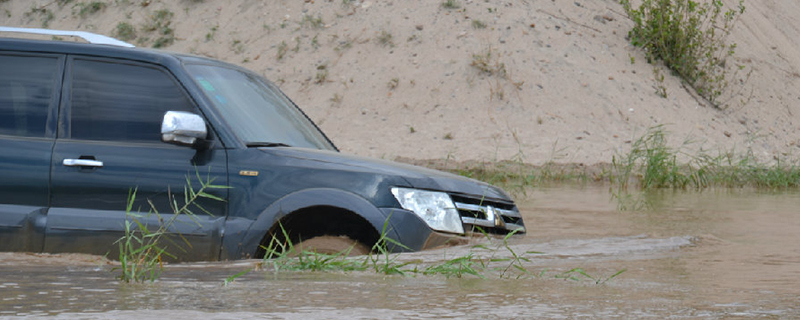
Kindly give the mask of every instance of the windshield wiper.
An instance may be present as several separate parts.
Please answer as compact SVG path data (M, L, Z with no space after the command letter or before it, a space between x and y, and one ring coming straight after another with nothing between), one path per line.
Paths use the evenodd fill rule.
M268 142L250 142L246 143L247 148L248 147L292 147L289 145L284 143Z

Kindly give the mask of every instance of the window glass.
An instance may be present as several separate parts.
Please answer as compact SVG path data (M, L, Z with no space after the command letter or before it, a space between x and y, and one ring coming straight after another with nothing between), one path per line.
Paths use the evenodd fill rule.
M168 110L195 112L193 105L170 75L159 69L145 66L75 59L73 63L73 70L70 131L72 139L99 140L118 140L144 142L161 142L160 130L163 116Z
M0 55L0 135L9 135L33 137L45 137L46 131L47 117L53 96L54 86L58 69L58 59L54 57L39 57Z
M253 146L275 143L296 147L335 150L333 146L312 122L276 87L262 77L235 69L216 66L187 64L186 70L226 121L231 125L231 129L247 144Z

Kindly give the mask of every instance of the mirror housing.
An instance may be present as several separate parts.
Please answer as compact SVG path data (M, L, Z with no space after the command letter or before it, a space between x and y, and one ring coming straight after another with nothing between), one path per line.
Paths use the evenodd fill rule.
M194 113L179 111L167 111L163 118L161 129L161 134L163 142L189 146L195 146L199 140L205 139L207 135L207 131L205 122L202 117Z

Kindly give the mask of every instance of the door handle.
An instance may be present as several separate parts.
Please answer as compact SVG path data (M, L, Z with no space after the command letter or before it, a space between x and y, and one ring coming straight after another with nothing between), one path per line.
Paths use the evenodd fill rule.
M87 159L64 159L62 163L63 163L64 166L69 166L90 167L103 167L103 163L102 161Z

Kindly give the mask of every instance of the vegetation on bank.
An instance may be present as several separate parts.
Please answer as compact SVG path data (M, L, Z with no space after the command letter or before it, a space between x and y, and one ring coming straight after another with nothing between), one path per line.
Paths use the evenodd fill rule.
M680 148L669 147L666 133L661 125L650 129L641 137L632 143L631 151L626 155L613 158L608 178L612 184L626 188L633 180L640 189L665 188L673 188L684 189L689 188L700 189L712 187L726 187L731 188L750 187L774 189L779 188L792 188L800 186L800 166L778 160L772 164L761 163L749 150L740 155L732 151L710 155L705 153L689 154L683 150L690 142L684 142Z
M678 147L670 147L669 137L663 126L657 126L649 129L639 138L631 142L631 148L629 153L614 155L609 163L587 166L580 164L562 164L550 163L540 166L527 165L523 159L490 163L476 162L456 164L444 161L407 161L412 163L450 172L500 186L511 191L522 190L527 187L557 183L609 183L620 191L635 189L643 190L668 188L677 189L703 189L716 187L733 188L749 187L771 189L800 187L800 168L794 163L777 160L773 163L766 163L757 159L750 150L740 153L733 151L721 151L714 155L703 152L691 153L690 148L693 142L685 141Z
M627 36L633 45L642 48L649 63L660 61L669 69L695 89L699 95L715 106L720 107L717 99L729 85L728 61L735 53L736 43L725 43L738 17L745 12L744 0L740 0L736 9L723 10L723 1L662 0L643 0L638 7L634 7L629 0L620 0L624 10L634 24ZM654 67L658 93L666 98L667 93L665 87L660 84L664 78L658 67ZM735 66L739 71L745 66Z

